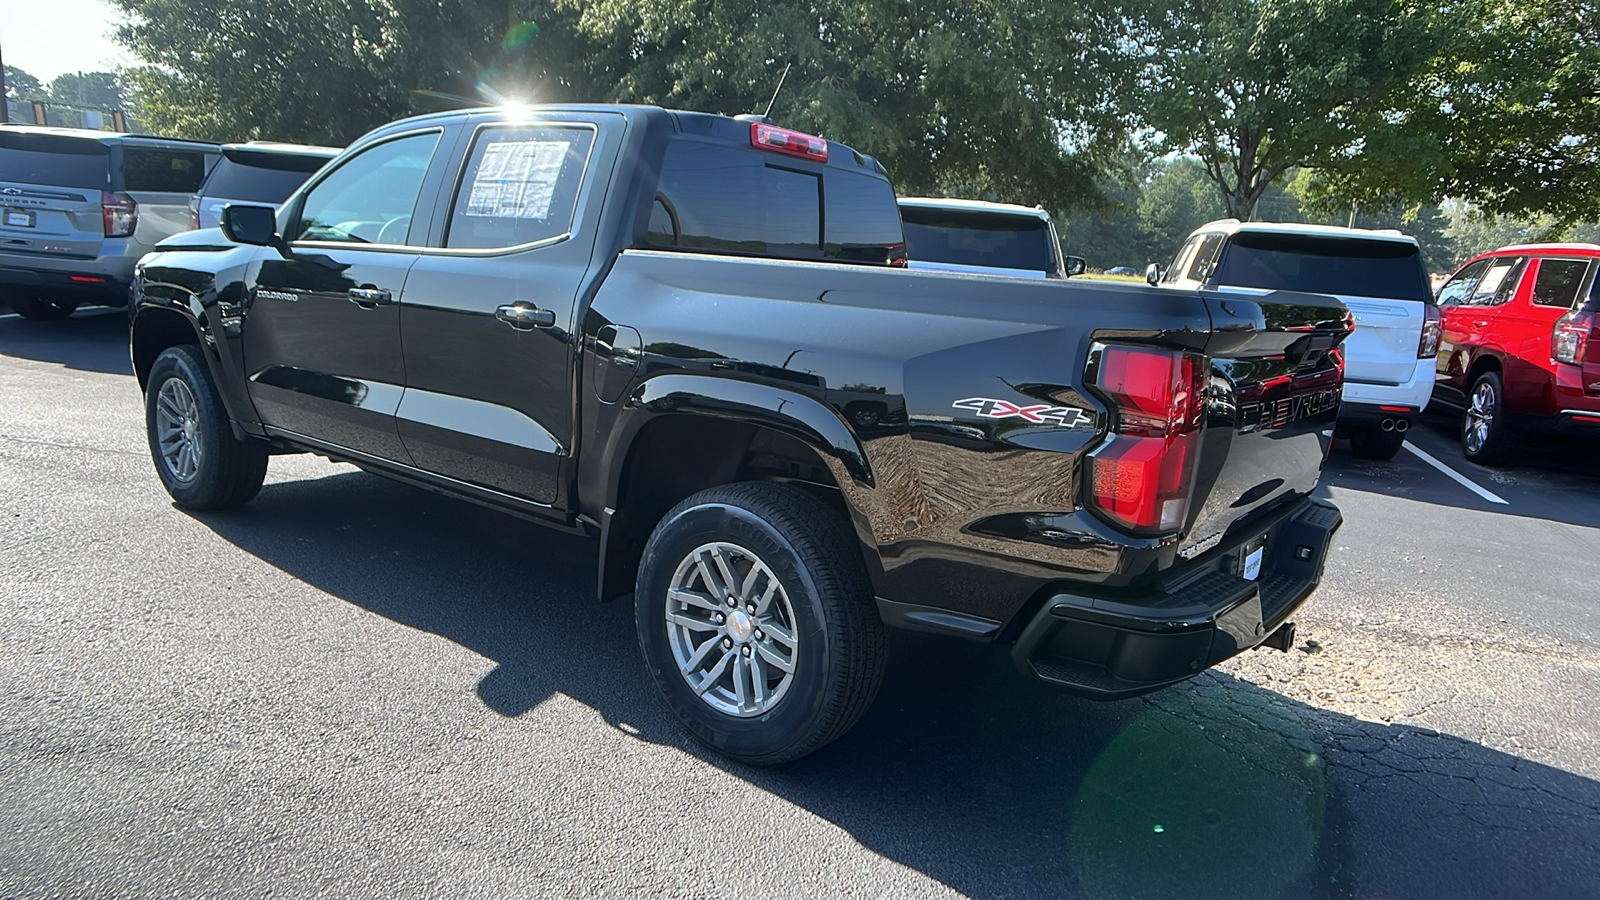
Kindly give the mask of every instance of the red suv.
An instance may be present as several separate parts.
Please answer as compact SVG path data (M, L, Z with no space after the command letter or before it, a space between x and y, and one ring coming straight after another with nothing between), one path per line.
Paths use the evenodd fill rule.
M1433 400L1462 409L1461 442L1467 459L1486 465L1503 461L1516 450L1520 432L1600 433L1600 321L1600 286L1595 285L1600 246L1589 244L1544 244L1507 247L1474 257L1439 290L1438 303L1442 310L1442 335Z

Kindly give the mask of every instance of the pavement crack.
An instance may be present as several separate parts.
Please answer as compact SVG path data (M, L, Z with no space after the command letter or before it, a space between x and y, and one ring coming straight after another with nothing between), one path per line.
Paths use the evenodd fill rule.
M26 438L9 435L0 435L0 441L7 441L15 443L63 448L102 453L131 456L144 456L144 451L136 451L86 445L69 442L56 441L34 438Z

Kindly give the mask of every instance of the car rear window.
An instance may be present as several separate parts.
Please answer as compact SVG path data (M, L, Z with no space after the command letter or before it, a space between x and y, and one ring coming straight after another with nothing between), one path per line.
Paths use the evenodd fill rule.
M110 188L109 155L106 146L97 141L48 135L0 133L0 181L53 187L104 190Z
M227 150L205 180L202 192L208 197L260 203L280 204L328 161L328 157Z
M132 192L177 193L197 193L206 174L205 154L198 150L186 150L146 147L127 146L123 150L122 174L124 190Z
M1049 228L1045 220L1029 215L1016 215L906 206L901 208L907 243L907 256L913 260L985 267L992 267L1054 272L1057 267Z
M1289 290L1376 298L1431 301L1431 288L1418 248L1409 242L1258 233L1238 233L1224 251L1217 270L1216 284L1272 290Z
M767 153L694 140L678 140L668 146L645 238L650 245L802 259L889 263L903 256L903 237L892 191L886 179L833 170L808 170Z

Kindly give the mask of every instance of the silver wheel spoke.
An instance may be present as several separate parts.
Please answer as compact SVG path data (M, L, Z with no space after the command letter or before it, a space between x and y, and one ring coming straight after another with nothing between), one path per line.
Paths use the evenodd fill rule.
M769 643L764 642L755 644L755 651L769 664L787 674L793 673L793 665L791 661L783 656L771 647Z
M709 621L694 618L677 613L668 613L667 618L669 622L691 630L700 632L711 631L718 631L721 627Z
M720 642L715 636L703 642L685 662L680 665L680 670L686 675L692 672L699 667L710 653Z
M796 647L796 640L792 633L776 622L765 622L760 626L766 635L779 643L792 650Z
M750 689L748 684L750 676L750 658L740 655L734 659L734 680L736 699L737 703L741 710L747 708L750 704Z
M713 547L710 553L723 579L723 585L725 586L724 599L736 597L735 590L740 581L734 573L731 565L721 547Z
M699 592L677 588L669 590L669 599L687 606L692 606L715 612L721 612L722 604L718 603L716 598L707 595Z
M725 671L729 660L737 656L734 650L728 650L711 669L706 672L704 677L696 688L696 692L702 695L719 680Z
M728 596L727 591L712 573L711 568L703 557L696 556L696 566L707 589L713 593L719 602L718 607L725 603Z
M769 578L768 584L766 590L756 604L755 614L758 616L763 616L767 615L770 604L779 587L777 580L774 578Z
M749 659L753 698L755 705L759 707L768 702L769 694L767 682L768 676L766 668L765 657L757 651Z

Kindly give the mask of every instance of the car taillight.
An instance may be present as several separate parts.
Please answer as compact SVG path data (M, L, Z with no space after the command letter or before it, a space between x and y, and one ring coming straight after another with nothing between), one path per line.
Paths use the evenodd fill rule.
M1437 306L1430 303L1424 303L1424 320L1418 347L1417 358L1421 359L1437 357L1441 336L1441 313Z
M102 205L104 232L105 237L126 237L132 235L137 225L138 213L137 203L125 193L115 192L102 192Z
M190 197L188 205L190 216L189 230L195 230L201 228L200 219L200 200L198 196Z
M1097 346L1090 362L1090 379L1113 404L1109 439L1089 457L1088 496L1092 506L1114 523L1130 531L1145 534L1169 533L1180 529L1188 512L1203 412L1204 359L1191 353L1153 348L1107 345Z
M826 162L828 158L828 144L825 139L760 123L752 123L750 131L751 144L759 148L795 156L819 162Z
M1595 313L1575 310L1565 315L1556 322L1552 334L1552 356L1555 361L1578 366L1583 363L1590 333L1596 326Z

